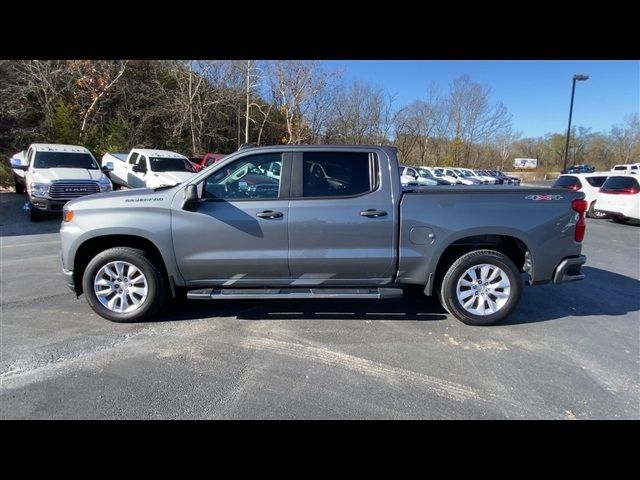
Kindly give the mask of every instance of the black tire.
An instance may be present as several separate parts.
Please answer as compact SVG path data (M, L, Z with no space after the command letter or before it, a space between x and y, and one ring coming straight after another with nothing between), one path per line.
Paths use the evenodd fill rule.
M37 208L32 205L34 204L29 203L27 214L31 222L38 222L43 219L45 214Z
M24 185L24 184L20 182L16 176L14 176L14 181L15 193L19 194L23 194L25 190Z
M116 247L104 251L96 255L89 263L84 272L82 282L84 293L91 308L99 315L113 322L124 323L141 321L155 313L165 300L166 294L166 284L163 274L146 252L138 249L127 247ZM143 273L147 281L147 297L137 309L128 313L120 313L112 311L101 304L94 291L94 279L99 270L104 266L112 261L124 261L133 265Z
M587 213L587 217L591 218L600 219L604 219L608 217L608 216L605 212L599 211L595 209L595 205L596 201L594 200L591 204Z
M446 272L440 285L438 298L446 310L465 324L479 326L490 325L500 322L511 314L518 305L522 291L522 281L519 270L511 260L502 253L492 250L475 250L461 256L453 262ZM494 313L486 315L477 315L470 312L463 307L456 293L458 281L465 273L475 265L488 264L500 268L508 278L510 285L510 293L505 303Z

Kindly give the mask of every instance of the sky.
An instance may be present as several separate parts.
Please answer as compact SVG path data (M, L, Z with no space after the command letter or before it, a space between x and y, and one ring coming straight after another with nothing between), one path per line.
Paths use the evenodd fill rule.
M450 83L466 73L473 81L490 87L493 102L503 102L512 116L514 130L522 132L524 137L536 137L551 133L566 133L569 112L573 74L589 75L589 81L577 81L573 109L572 125L590 128L592 132L605 132L617 124L623 124L625 117L640 110L640 61L567 61L563 60L551 61L493 61L475 60L471 61L373 60L361 60L349 61L322 61L329 71L340 70L345 81L358 80L380 86L396 97L394 107L403 106L416 99L425 98L430 83L438 85L442 92L446 92Z

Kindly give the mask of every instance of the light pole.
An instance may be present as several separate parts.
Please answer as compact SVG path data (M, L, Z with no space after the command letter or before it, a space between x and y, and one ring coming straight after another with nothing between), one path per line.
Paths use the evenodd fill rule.
M568 126L565 149L564 160L563 173L567 170L567 166L568 153L570 134L572 115L573 103L574 98L575 88L576 81L585 81L589 79L588 75L577 74L573 76L572 90L570 106Z

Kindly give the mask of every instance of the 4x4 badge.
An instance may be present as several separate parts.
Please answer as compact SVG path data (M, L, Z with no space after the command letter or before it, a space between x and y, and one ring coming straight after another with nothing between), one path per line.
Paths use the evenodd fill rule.
M560 195L555 194L553 195L530 195L525 197L525 199L536 201L544 201L557 200L561 200L563 197Z

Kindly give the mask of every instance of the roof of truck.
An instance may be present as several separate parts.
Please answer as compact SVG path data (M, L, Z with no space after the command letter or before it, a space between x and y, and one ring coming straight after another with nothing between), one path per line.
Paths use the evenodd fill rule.
M30 146L36 151L43 151L62 152L85 153L90 153L88 149L82 146L75 145L55 144L47 144L35 143Z
M137 149L132 149L132 152L140 153L150 157L178 158L188 158L181 154L175 152L162 150L150 149L139 149L135 148Z

